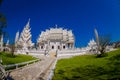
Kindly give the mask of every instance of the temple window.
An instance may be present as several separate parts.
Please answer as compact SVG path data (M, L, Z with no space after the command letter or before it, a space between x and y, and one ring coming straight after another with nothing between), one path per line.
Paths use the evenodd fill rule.
M63 49L65 49L65 46L63 46Z
M60 49L60 46L58 46L58 49Z
M52 46L52 49L54 49L54 46Z
M41 46L41 49L43 49L43 46Z

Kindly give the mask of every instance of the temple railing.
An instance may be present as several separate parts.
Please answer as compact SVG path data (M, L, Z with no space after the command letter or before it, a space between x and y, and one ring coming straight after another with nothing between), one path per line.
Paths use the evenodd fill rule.
M7 65L3 65L6 70L15 69L16 69L23 66L28 65L32 63L34 63L40 60L41 59L38 59L30 61L20 63Z

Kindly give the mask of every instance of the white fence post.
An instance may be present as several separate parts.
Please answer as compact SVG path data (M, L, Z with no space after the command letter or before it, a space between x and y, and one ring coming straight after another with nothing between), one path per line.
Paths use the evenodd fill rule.
M18 64L16 64L16 70L18 68Z

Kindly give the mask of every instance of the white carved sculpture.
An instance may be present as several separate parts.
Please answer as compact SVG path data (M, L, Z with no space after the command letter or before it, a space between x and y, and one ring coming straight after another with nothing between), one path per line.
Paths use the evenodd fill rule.
M15 47L17 47L19 38L19 30L16 34L15 41Z

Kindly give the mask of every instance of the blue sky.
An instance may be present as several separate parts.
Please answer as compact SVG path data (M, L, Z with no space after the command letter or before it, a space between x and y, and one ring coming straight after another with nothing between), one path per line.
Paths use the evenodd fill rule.
M116 41L120 40L120 0L3 0L2 6L0 8L0 12L1 12L6 16L7 20L7 27L5 30L9 33L11 41L13 41L16 33L19 30L21 32L23 28L26 24L29 18L31 19L31 24L30 22L31 27L32 39L33 42L36 42L36 40L41 31L45 30L51 27L54 27L56 23L59 26L57 27L62 27L69 30L73 30L73 32L75 36L76 43L76 47L86 46L90 39L94 38L94 29L95 27L98 31L98 32L100 35L109 34L111 35L111 41Z

